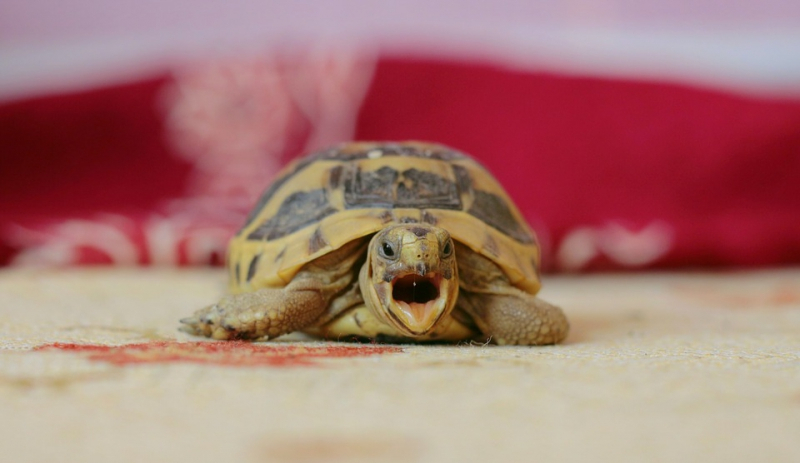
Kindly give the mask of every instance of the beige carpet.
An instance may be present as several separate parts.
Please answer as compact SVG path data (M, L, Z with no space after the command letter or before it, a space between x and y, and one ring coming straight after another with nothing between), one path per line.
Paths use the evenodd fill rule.
M2 271L0 280L0 460L12 462L148 462L152 461L329 462L501 461L506 462L800 462L800 270L713 274L663 274L545 278L544 297L564 306L574 328L566 344L557 347L523 348L471 345L449 346L383 346L317 342L258 344L204 343L176 331L178 319L218 297L223 287L222 271L102 270Z

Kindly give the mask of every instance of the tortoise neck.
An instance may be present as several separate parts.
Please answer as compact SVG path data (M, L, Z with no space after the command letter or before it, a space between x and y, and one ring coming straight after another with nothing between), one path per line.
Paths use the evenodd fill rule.
M376 291L376 288L372 281L371 256L371 246L367 253L367 258L360 270L359 275L359 285L365 305L372 315L386 324L391 323L386 318L385 310L383 310L380 299Z

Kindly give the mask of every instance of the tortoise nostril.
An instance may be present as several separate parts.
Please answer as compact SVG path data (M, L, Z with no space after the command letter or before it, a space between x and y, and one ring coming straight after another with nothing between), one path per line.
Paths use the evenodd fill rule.
M427 235L428 231L427 229L420 227L415 227L411 229L411 232L415 234L417 237L421 238Z

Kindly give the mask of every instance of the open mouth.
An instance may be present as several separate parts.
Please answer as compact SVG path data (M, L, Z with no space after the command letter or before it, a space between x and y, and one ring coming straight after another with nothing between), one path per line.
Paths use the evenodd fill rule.
M440 294L441 275L435 274L430 274L423 276L412 274L395 278L392 283L392 297L397 306L404 314L408 320L425 325L429 323L437 311L437 304Z
M410 304L424 304L439 298L439 276L421 276L414 274L403 276L393 279L393 289L392 296L395 301Z

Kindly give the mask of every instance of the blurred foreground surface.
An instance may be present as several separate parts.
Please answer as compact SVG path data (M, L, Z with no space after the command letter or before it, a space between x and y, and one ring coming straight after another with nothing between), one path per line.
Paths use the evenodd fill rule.
M790 462L800 460L800 310L800 269L764 272L546 277L544 296L565 308L574 327L566 343L556 347L524 348L470 345L448 346L394 346L311 341L246 344L204 342L177 332L177 319L219 297L225 284L222 270L147 270L101 268L63 271L3 270L0 274L0 418L0 451L7 461L241 461L389 462L438 461L750 461Z

